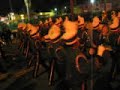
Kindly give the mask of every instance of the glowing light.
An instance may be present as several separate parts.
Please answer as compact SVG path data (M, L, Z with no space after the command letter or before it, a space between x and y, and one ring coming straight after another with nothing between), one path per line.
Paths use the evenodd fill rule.
M38 14L43 15L43 13L41 12Z
M64 9L68 8L66 7L65 5Z
M57 8L54 8L55 11L57 11Z
M91 3L94 4L95 0L90 0Z
M20 16L23 21L25 19L24 14L21 14Z

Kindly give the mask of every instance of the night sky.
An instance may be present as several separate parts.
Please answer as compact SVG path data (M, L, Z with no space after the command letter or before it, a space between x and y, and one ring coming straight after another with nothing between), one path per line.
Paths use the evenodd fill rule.
M38 11L48 11L52 8L57 7L55 6L59 7L65 4L67 2L68 4L70 0L31 0L32 4L32 10L37 12ZM11 0L11 5L13 7L10 7L10 3L9 2L10 0L2 0L0 3L0 15L4 15L7 14L7 13L12 11L17 12L21 12L25 10L25 7L24 0Z

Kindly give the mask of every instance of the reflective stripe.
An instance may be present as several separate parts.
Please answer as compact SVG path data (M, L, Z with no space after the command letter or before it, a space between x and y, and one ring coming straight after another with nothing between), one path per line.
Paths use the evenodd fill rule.
M68 40L63 40L66 42L70 42L74 41L77 37L77 35L75 35L75 36Z
M88 62L88 61L85 55L81 53L82 54L77 55L76 59L75 60L75 64L78 71L80 72L80 67L79 62L80 58L83 58L87 64Z

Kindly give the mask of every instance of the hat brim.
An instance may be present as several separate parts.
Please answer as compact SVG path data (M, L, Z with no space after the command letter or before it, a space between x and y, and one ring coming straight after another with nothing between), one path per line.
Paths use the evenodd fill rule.
M72 45L76 43L79 39L80 38L77 38L71 42L66 42L66 45Z

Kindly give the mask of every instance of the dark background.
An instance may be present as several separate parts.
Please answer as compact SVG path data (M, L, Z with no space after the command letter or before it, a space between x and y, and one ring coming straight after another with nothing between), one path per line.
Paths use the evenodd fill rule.
M48 11L53 8L57 6L58 8L62 6L63 5L68 2L69 4L69 0L31 0L31 6L32 10L36 12L41 11ZM25 10L26 10L25 7L24 0L2 0L0 3L0 15L4 15L7 14L7 13L12 11L17 12L21 12Z
M70 0L31 0L31 10L35 12L44 11L51 11L49 10L56 8L54 7L60 8L66 5L66 6L70 7L69 2L70 4ZM0 15L6 15L8 13L13 11L14 12L20 13L21 12L25 12L26 8L25 7L24 0L2 0L0 3ZM87 0L73 0L76 1L77 5L79 3L83 3L89 1Z

